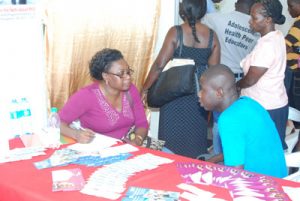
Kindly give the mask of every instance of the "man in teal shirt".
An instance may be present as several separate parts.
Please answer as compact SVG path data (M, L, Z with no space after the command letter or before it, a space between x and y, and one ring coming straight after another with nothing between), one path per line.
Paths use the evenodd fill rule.
M258 102L248 97L239 97L236 88L235 79L234 75L230 69L224 65L218 65L209 67L201 77L200 82L201 89L199 92L199 99L201 104L206 110L213 111L217 111L221 113L218 123L223 150L224 164L228 166L232 166L244 169L253 172L281 178L287 176L287 169L285 161L284 154L280 139L276 127L269 114Z

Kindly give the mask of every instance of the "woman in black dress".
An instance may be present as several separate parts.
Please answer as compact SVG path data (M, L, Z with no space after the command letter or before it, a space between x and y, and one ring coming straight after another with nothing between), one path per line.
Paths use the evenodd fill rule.
M160 108L159 127L158 138L166 141L165 147L171 150L176 154L185 156L195 158L199 155L207 152L207 112L199 104L196 89L195 94L181 97L174 100L166 104ZM220 46L216 34L205 25L200 22L201 18L206 14L206 0L183 0L180 9L180 16L185 22L178 27L182 30L183 47L182 47L181 58L190 58L194 60L196 65L196 70L198 79L207 66L218 64L220 61ZM147 91L158 77L159 74L170 59L179 56L179 40L177 40L177 36L178 32L175 25L169 29L162 47L155 61L152 66L148 76L143 87L143 91Z

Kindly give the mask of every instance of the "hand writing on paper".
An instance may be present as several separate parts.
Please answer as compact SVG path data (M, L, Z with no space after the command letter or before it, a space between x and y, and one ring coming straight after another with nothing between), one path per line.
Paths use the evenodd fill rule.
M92 130L88 129L84 129L82 130L78 130L78 134L76 135L76 139L78 143L81 143L86 144L92 142L95 136L95 134Z

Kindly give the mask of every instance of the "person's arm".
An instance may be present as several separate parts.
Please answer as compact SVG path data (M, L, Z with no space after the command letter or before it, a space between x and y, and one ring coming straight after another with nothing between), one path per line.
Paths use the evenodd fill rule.
M177 45L177 36L176 27L171 27L173 28L170 28L164 40L163 46L162 47L157 57L152 65L149 73L143 86L142 91L142 92L146 92L156 80L166 64L172 57Z
M289 53L293 52L293 48L289 46L286 46L286 50L288 54Z
M265 74L268 69L269 68L263 67L251 66L249 69L248 73L240 80L237 82L237 86L238 90L245 88L251 87L252 86L256 84L261 77Z
M242 61L243 65L249 65L249 69L245 76L240 80L237 83L237 87L238 91L244 88L247 88L252 86L256 84L259 80L267 71L273 64L276 59L276 55L275 51L278 47L271 41L267 41L269 42L258 42L256 46L250 54ZM243 66L244 69L248 66Z
M148 129L141 127L137 128L135 130L135 136L134 140L131 141L135 144L135 145L140 146L144 143L143 142L147 136L148 132Z
M217 155L216 155L206 160L208 162L214 163L218 163L224 161L224 156L223 154L219 154ZM244 165L239 165L235 166L233 166L231 167L242 169L244 169Z
M233 109L225 114L226 110L222 112L222 113L218 120L218 126L220 134L222 145L223 153L222 153L224 161L224 165L233 167L238 168L244 168L245 161L247 160L246 155L246 147L249 146L245 133L249 132L248 131L246 126L244 125L250 122L245 123L243 117L242 119L240 114L239 116ZM233 145L234 142L234 147Z
M129 91L129 95L132 100L129 102L132 102L132 107L134 115L135 120L134 125L135 123L135 127L134 134L135 132L135 137L132 141L134 144L139 146L142 145L143 142L146 137L147 137L149 125L147 120L143 104L141 100L141 98L138 91L136 87L132 84Z
M232 166L235 168L244 169L244 165L239 165L237 166Z
M79 129L79 130L71 128L69 125L63 122L61 122L61 134L65 136L69 137L75 140L80 143L89 143L94 139L95 135L95 133L91 130L87 129L81 130L83 129Z
M212 52L208 60L208 65L215 65L220 63L220 46L218 38L215 32L214 31L213 41L212 48Z
M207 161L213 163L218 163L224 161L224 157L222 153L221 154L215 155L205 161Z
M289 53L293 52L293 47L292 49L293 45L294 45L299 42L300 37L299 36L295 30L298 30L300 28L299 26L299 22L298 20L294 22L294 23L289 30L286 36L285 35L286 49L287 53Z
M91 92L90 94L90 90L80 89L80 90L74 93L68 100L63 107L59 112L59 114L61 122L61 134L65 136L69 137L75 140L80 143L87 143L91 142L94 138L94 134L95 135L93 131L85 128L82 128L79 130L71 128L70 125L73 121L78 120L79 120L79 117L83 115L88 111L91 104L91 97L95 96Z

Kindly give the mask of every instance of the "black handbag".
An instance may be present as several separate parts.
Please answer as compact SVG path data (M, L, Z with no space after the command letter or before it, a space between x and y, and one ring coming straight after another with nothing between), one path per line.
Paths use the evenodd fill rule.
M193 59L178 58L174 58L169 61L160 74L158 78L149 89L147 95L147 102L149 107L158 108L176 99L176 98L188 95L195 93L196 83L195 65ZM182 30L180 26L176 26L177 31L179 40L179 58L181 55L183 40Z

